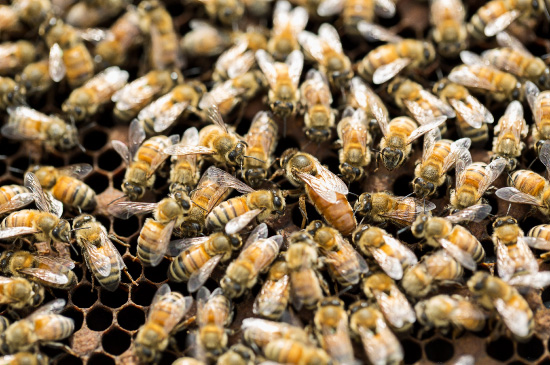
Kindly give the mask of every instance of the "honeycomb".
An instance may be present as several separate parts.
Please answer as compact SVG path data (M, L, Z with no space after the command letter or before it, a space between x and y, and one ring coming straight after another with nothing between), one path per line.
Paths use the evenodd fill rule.
M111 140L127 140L127 125L116 124L108 110L96 117L93 124L80 129L80 139L87 152L75 149L69 153L45 152L31 142L19 143L0 137L0 154L8 157L0 162L0 185L22 183L22 173L32 162L57 166L79 163L88 163L94 165L94 171L83 180L98 193L99 207L93 214L108 230L129 243L129 248L114 242L137 285L122 274L122 283L116 291L110 293L97 285L92 291L91 273L83 263L81 255L71 251L72 258L78 263L74 271L78 278L78 284L69 291L51 290L46 299L65 298L68 304L62 313L75 320L75 333L66 341L76 356L45 347L43 351L58 364L132 364L138 362L133 353L134 336L145 321L148 307L157 288L168 280L166 274L170 261L166 258L156 267L143 267L136 255L136 241L145 217L133 217L127 220L114 219L104 209L121 185L125 170L122 160L111 146ZM479 364L524 364L529 363L550 364L550 287L540 292L531 290L526 296L532 309L536 312L536 333L527 343L518 343L503 331L496 334L488 328L480 333L465 333L455 338L431 330L420 335L417 326L411 335L401 338L407 364L453 363L465 354L473 354ZM415 161L420 158L421 151L416 147L405 165L393 172L375 171L376 165L371 163L367 179L361 184L352 184L350 191L355 192L388 190L397 195L407 195L410 191L397 188L412 180ZM428 6L426 2L413 0L399 0L395 18L383 20L382 25L390 27L405 37L426 38L429 30ZM337 151L327 143L316 145L309 142L303 135L301 119L287 120L287 136L280 141L276 153L277 157L288 147L297 147L316 156L333 171L338 171ZM207 18L199 5L167 0L166 6L174 18L175 24L181 35L189 30L189 21L194 17ZM252 316L252 303L260 288L257 284L254 289L235 301L236 312L231 328L230 345L240 341L240 325L243 319ZM548 22L543 22L533 31L511 27L515 35L529 44L534 54L546 54L550 52L550 40L536 36L549 33ZM189 342L187 334L196 328L192 327L175 335L175 344L164 353L161 364L169 364L179 356L188 356L193 353L194 344ZM301 217L295 200L288 200L286 213L279 219L270 222L270 228L288 233L299 229ZM30 101L32 106L46 113L61 112L56 106L68 96L69 90L61 88L47 94L43 99ZM524 206L514 205L510 213L519 220L524 231L545 221L544 217ZM479 239L487 253L488 261L495 260L490 225L473 224L469 227ZM356 62L370 49L366 42L344 36L343 43L351 59ZM237 127L237 133L245 133L252 118L258 111L265 108L262 99L258 98L247 105L241 122ZM209 79L212 61L190 60L189 69L194 69L194 74L204 81ZM166 193L166 179L159 178L152 193L147 193L145 201L159 201ZM423 80L435 82L438 67L445 75L456 63L446 63L424 71ZM473 160L488 162L492 139L484 146L472 148ZM492 195L487 197L495 215L505 215L509 206ZM225 268L219 266L206 284L209 289L214 289ZM125 67L134 79L139 71L138 57L129 57L135 60ZM526 168L535 157L531 149L522 158L519 168ZM311 324L313 312L303 311L296 314L304 324ZM347 305L359 298L358 292L351 291L341 296ZM201 124L193 121L189 124L175 127L171 132L181 134L188 126ZM188 293L185 284L170 283L172 290ZM366 362L363 349L356 343L355 354L359 360ZM400 236L406 242L413 243L418 241L408 231ZM437 206L436 214L443 211L445 199L433 199ZM469 14L473 13L482 3L469 0ZM460 293L460 287L445 287L440 293ZM314 208L307 206L310 220L320 218ZM496 117L503 114L503 106L495 106L490 109ZM541 174L544 170L544 166L538 161L530 167ZM501 176L494 185L498 187L506 186L505 176ZM526 108L526 120L531 120L530 111ZM310 18L310 23L315 25L320 21ZM457 138L450 122L452 138ZM282 182L282 188L291 187L288 183ZM391 110L392 115L398 115L399 111Z

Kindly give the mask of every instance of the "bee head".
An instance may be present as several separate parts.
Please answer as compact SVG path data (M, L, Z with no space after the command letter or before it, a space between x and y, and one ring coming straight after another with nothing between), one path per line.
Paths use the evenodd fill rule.
M360 212L364 215L369 214L372 209L372 198L371 194L367 193L362 193L356 202L354 206L354 211Z
M349 182L353 182L361 180L364 175L364 171L363 168L359 168L351 165L347 163L343 163L339 165L339 169L345 181Z
M502 227L506 225L515 225L517 224L517 220L515 218L508 216L504 217L501 217L496 220L493 224L493 227L494 229Z
M436 56L436 52L434 47L431 43L427 42L424 42L423 45L422 55L424 63L426 64L430 63L434 61Z
M316 143L320 143L324 141L329 139L331 136L331 130L326 128L317 128L313 127L311 128L306 128L305 131L306 136L311 140Z
M85 224L93 221L95 219L90 215L85 214L77 217L73 220L73 229L79 228L83 226Z
M275 212L279 214L283 214L286 206L286 202L282 192L280 190L276 190L272 192L273 197L273 201L272 201L274 209Z
M233 165L242 165L244 158L246 148L246 144L244 142L240 141L241 142L237 142L235 146L232 150L228 152L227 156L226 156L228 161Z
M415 237L422 237L424 236L425 224L428 222L429 216L425 214L420 214L415 221L412 226L412 232Z
M130 200L137 200L143 197L144 193L145 193L144 189L140 186L133 183L129 181L127 181L123 183L122 187L122 191L127 195Z
M260 185L262 181L266 180L267 172L264 168L258 168L260 167L256 168L251 168L247 169L244 173L244 178L247 183L252 187L256 187Z
M224 294L230 298L234 298L239 296L243 293L245 288L240 284L234 280L227 276L226 276L221 280L220 285Z
M71 229L70 225L66 220L62 219L60 219L52 231L51 235L54 239L55 240L67 243L70 243L71 234L70 233Z
M159 353L148 346L136 342L135 347L135 352L139 359L145 363L156 363L160 358Z
M420 177L416 177L413 181L413 187L415 195L423 198L432 195L436 192L436 185L431 182L427 181Z
M391 148L387 147L380 152L382 161L384 165L387 169L391 171L401 165L405 158L403 151L396 149Z
M270 107L274 114L282 118L285 118L291 115L294 111L294 107L295 107L293 103L288 101L275 100L275 101L271 103Z

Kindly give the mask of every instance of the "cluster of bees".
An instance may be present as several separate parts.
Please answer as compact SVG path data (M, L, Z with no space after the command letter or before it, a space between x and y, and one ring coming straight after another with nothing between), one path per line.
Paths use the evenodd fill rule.
M541 1L490 0L468 18L461 0L432 0L429 4L432 28L428 40L408 39L379 24L395 16L396 6L391 0L358 0L288 1L200 0L186 4L182 16L203 13L209 20L191 20L183 35L176 28L173 17L162 2L150 0L133 5L123 1L16 0L0 7L0 108L4 121L1 130L2 137L40 146L47 152L82 149L79 132L106 115L128 126L128 140L110 142L127 166L119 195L101 207L93 188L82 181L95 169L87 163L58 167L37 164L24 171L24 184L0 186L0 239L8 243L0 258L0 300L12 320L1 316L0 350L3 363L49 363L39 346L57 346L72 354L72 350L60 342L74 332L74 320L60 315L66 303L60 298L42 306L48 288L70 290L77 282L74 257L78 257L104 291L117 291L123 271L133 281L115 244L130 245L109 232L92 213L102 210L119 219L151 214L144 222L137 241L137 256L143 266L155 267L170 256L167 280L154 295L145 324L136 333L133 350L138 361L158 363L176 331L188 330L195 357L177 359L176 364L251 364L263 361L286 364L354 364L359 356L374 364L401 363L405 356L398 337L410 332L414 324L443 332L482 331L492 321L501 322L517 341L526 341L534 334L534 314L522 293L550 286L550 272L542 271L532 249L550 251L550 224L535 226L525 235L513 216L490 217L491 207L483 197L500 174L508 173L508 186L495 191L502 201L536 206L546 218L550 213L550 181L532 170L518 168L527 146L530 123L533 153L550 170L550 69L542 58L533 55L506 29L542 23L550 8ZM386 192L349 191L376 175L404 168L415 144L423 136L423 147L407 197ZM338 171L323 165L314 154L290 147L277 157L275 150L286 143L287 123L303 123L303 136L314 145L330 145L338 151ZM256 292L251 309L255 317L242 320L242 341L230 347L228 334L238 298L251 295ZM497 271L495 276L479 238L467 226L491 220ZM494 135L490 162L473 161L469 148L486 144L492 131ZM340 38L353 43L375 43L361 58L351 59ZM431 84L425 77L439 65L460 60L460 64ZM60 113L42 113L43 97L68 89L67 97L50 99ZM288 228L281 223L295 204L302 215L301 227ZM141 202L159 179L167 179L167 189L156 193L158 202ZM399 234L407 231L433 249L426 253L415 245L399 240ZM293 313L311 312L311 326L307 330L293 321ZM259 100L262 109L245 125L244 108ZM136 50L142 54L137 73L125 70ZM449 202L442 217L435 215L434 197ZM489 103L506 108L495 127ZM187 283L187 296L170 289L170 283ZM187 65L205 60L213 66L197 72ZM322 220L308 220L307 203L313 206ZM458 295L436 294L440 286L455 288ZM532 111L533 123L524 117L524 100ZM82 256L71 256L70 245L80 247ZM359 355L351 340L358 340L365 354ZM472 46L487 48L479 55L468 50ZM442 139L455 130L460 139ZM206 286L214 281L218 287L210 291ZM243 137L235 130L248 127ZM182 136L168 132L182 128ZM329 23L338 16L338 28ZM351 305L342 298L356 298Z

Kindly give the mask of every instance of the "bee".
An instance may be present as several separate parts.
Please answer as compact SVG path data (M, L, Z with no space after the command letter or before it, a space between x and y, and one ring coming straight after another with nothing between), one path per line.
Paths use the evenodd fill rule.
M171 162L170 175L168 180L170 193L177 199L189 194L192 188L196 186L200 177L200 166L201 164L196 155L185 155L183 156L171 156ZM179 144L190 146L197 146L199 143L199 135L198 130L194 127L186 129Z
M383 18L392 18L395 14L395 3L389 0L322 0L317 8L317 14L322 17L327 17L339 14L343 23L346 34L358 34L358 23L362 21L371 22L375 19L375 14Z
M32 201L35 198L32 195L31 190L24 186L12 184L13 185L4 185L0 187L0 207L1 207L10 202L14 198L23 194L26 199L26 195L31 194Z
M253 351L249 348L241 344L232 345L231 348L221 356L218 359L216 364L221 365L227 364L236 365L251 365L255 364L255 355Z
M28 41L21 40L16 42L5 42L0 45L0 55L2 62L0 62L0 75L7 75L14 74L22 69L27 65L34 61L36 55L34 46Z
M268 95L268 100L271 111L277 116L285 119L296 112L297 105L300 98L298 86L303 64L303 54L298 50L292 51L286 59L285 63L278 62L274 62L273 58L264 50L258 50L256 53L256 59L260 68L265 76L270 87Z
M411 71L420 69L430 64L434 61L436 54L435 48L431 43L412 39L404 39L377 25L363 21L358 22L358 30L365 38L389 42L388 44L382 45L372 50L359 62L358 69L359 75L375 84L382 84L388 81L405 69Z
M269 271L268 276L254 302L253 309L253 313L262 317L274 320L280 319L287 307L290 295L290 277L287 263L283 260L279 260L274 262Z
M6 317L4 316L0 316L0 332L2 333L8 328L10 324L10 320Z
M434 247L443 247L457 261L463 266L471 271L475 271L477 265L475 264L482 262L485 257L485 252L480 242L465 228L459 225L452 225L461 222L470 222L468 221L480 222L487 217L491 210L491 205L475 205L459 211L447 217L432 217L426 214L419 215L412 226L412 232L415 237L426 239L427 244Z
M53 115L48 116L29 107L25 106L20 106L8 109L9 117L7 123L2 126L1 131L2 135L7 138L17 140L35 140L39 141L49 148L57 148L61 150L68 150L78 145L78 132L76 127Z
M399 341L393 333L388 327L381 313L375 306L364 301L358 301L350 306L349 311L351 333L360 338L364 349L370 362L375 365L395 364L403 362L404 357L404 351Z
M472 294L474 299L483 307L488 310L496 310L508 328L518 340L523 341L531 337L534 331L534 326L533 313L525 299L518 293L517 289L498 277L491 276L489 273L480 271L470 278L467 283L468 288Z
M128 72L121 69L115 66L106 69L89 80L82 86L72 91L68 99L62 105L62 110L77 121L81 121L96 114L101 106L111 101L111 97L119 90L125 86L129 76Z
M197 0L204 5L207 13L212 20L218 20L222 24L226 26L235 26L243 16L245 8L243 1L239 0L231 0L227 1L215 0Z
M472 163L469 152L464 151L465 158L461 158L456 161L456 189L451 190L450 203L454 209L463 209L481 203L481 198L492 183L504 170L507 164L507 160L503 158L494 159L489 165L481 162Z
M309 18L307 10L299 6L291 10L291 4L283 0L278 0L275 6L273 14L273 23L272 34L267 45L267 51L278 61L284 61L293 50L300 50L300 45L297 38L301 31L305 29Z
M73 319L57 314L64 309L66 303L64 299L57 299L45 305L44 305L25 318L11 324L0 336L0 351L5 354L12 354L17 352L28 351L36 347L41 344L53 344L62 347L57 341L62 340L70 336L74 330L74 323Z
M302 224L305 225L306 216L305 203L305 196L307 196L318 212L328 223L339 231L344 236L349 235L356 227L357 223L350 205L346 197L349 191L345 183L321 164L315 157L307 153L298 151L294 149L288 149L282 154L280 165L283 170L288 181L295 186L299 187L304 186L305 194L300 197L300 210L304 219Z
M190 30L181 38L181 47L185 55L191 58L211 57L219 55L226 49L232 45L232 40L230 33L213 26L207 22L193 19L189 22Z
M535 150L540 154L541 148L545 141L550 139L550 91L544 91L540 92L538 88L531 82L527 81L525 85L526 94L526 98L532 111L535 123L532 129L532 134L535 141Z
M262 349L271 342L279 339L290 340L305 344L309 344L311 343L309 335L303 328L295 326L282 322L269 321L267 320L256 318L245 318L242 322L241 328L242 330L244 340L255 349Z
M256 188L267 179L268 171L273 163L275 150L277 145L278 133L278 124L274 121L272 113L261 111L255 115L252 121L248 132L245 136L245 141L248 146L247 153L251 157L243 161L242 177L251 187Z
M363 225L358 227L353 234L353 241L365 256L374 258L382 270L391 278L395 280L401 280L403 275L403 269L409 266L415 265L418 261L414 253L405 245L398 240L392 237L389 233L382 229L374 226Z
M0 21L0 31L4 31L8 32L11 30L17 30L20 26L22 22L33 28L42 23L51 11L52 5L49 0L16 0L11 2L11 6L5 5L1 7L3 15Z
M378 133L378 120L383 119L389 122L389 113L385 105L380 97L359 77L353 77L350 83L350 89L348 95L347 104L355 109L360 108L365 112L369 126L369 130L373 135Z
M93 171L93 167L88 164L76 164L58 168L51 166L44 166L36 165L29 168L30 172L34 173L43 189L51 192L52 196L66 205L73 208L89 211L94 209L96 205L96 195L95 191L81 180Z
M324 23L319 27L318 36L306 31L302 31L298 36L298 40L309 56L311 56L318 65L320 71L327 76L332 87L336 89L343 88L346 86L354 75L349 58L345 54L337 31L333 26L328 23Z
M420 298L425 296L436 288L438 284L445 284L454 283L463 278L464 271L462 266L456 261L444 250L439 250L434 253L424 256L419 263L407 269L404 274L401 284L405 292L409 295L415 298Z
M218 356L227 348L228 339L226 327L233 321L233 306L229 298L224 295L221 288L218 288L211 293L207 288L203 287L197 292L197 320L199 328L198 333L198 344L211 355Z
M249 45L248 39L244 38L240 38L235 45L224 52L219 56L214 66L214 71L211 78L216 82L222 82L231 79L248 71L255 63L254 53L248 49Z
M25 91L16 81L11 78L7 77L0 77L0 109L5 110L16 106L20 104L24 104L24 97Z
M251 288L256 284L259 274L267 271L272 263L276 258L283 240L282 236L278 235L267 238L267 226L261 225L251 232L240 254L228 267L225 274L220 283L223 293L229 298L236 298L241 296L246 290Z
M12 365L28 364L29 365L48 365L49 361L48 357L44 355L39 353L35 354L28 352L20 352L13 355L6 355L0 357L0 363Z
M362 288L367 298L372 298L377 302L378 306L389 324L397 331L404 332L410 328L416 320L415 314L413 309L406 297L399 289L393 279L383 273L376 273L364 278Z
M306 231L311 234L313 238L320 250L328 269L329 273L334 280L344 287L357 284L360 280L361 274L368 272L368 266L364 259L336 229L325 225L320 221L313 221L306 227Z
M466 12L464 6L461 0L433 0L430 5L430 11L431 15L430 19L433 26L432 33L432 37L437 46L438 53L445 57L456 57L463 50L467 48L469 44L467 27L465 22Z
M99 63L106 66L123 66L128 57L128 51L140 42L141 38L141 30L138 23L140 19L135 7L129 6L124 14L116 20L107 32L108 36L95 45L95 55L94 59Z
M306 76L306 81L300 86L301 98L301 104L306 106L306 111L304 117L304 132L309 139L316 143L321 143L331 138L332 130L335 124L335 111L330 107L333 101L329 86L324 75L315 69L311 69Z
M67 23L75 27L82 28L91 28L105 22L106 19L112 18L121 12L127 4L128 2L124 0L110 0L106 1L100 0L90 0L92 1L77 2L69 9L65 15L65 19Z
M33 283L22 277L12 277L12 278L0 276L0 303L8 306L13 309L22 309L26 307L36 307L40 305L44 299L45 295L44 287L37 283Z
M172 363L172 365L204 365L206 364L202 361L200 361L190 357L182 357L180 358L179 358Z
M475 14L473 14L468 25L468 30L471 36L479 40L494 36L505 29L516 20L521 21L539 17L544 11L544 4L538 1L532 2L524 2L513 0L491 0L479 8Z
M329 365L334 363L330 356L322 349L312 345L305 344L301 342L289 339L279 339L271 341L264 347L263 351L266 359L279 363L290 364L308 364Z
M36 95L41 95L50 89L53 84L53 80L50 78L49 71L49 59L44 59L39 61L28 64L15 79L18 84L21 91L25 96Z
M176 143L176 137L159 136L155 136L145 140L145 133L139 121L135 120L130 124L129 131L129 146L118 140L113 140L112 145L115 150L121 156L127 167L122 186L122 190L130 200L136 200L142 198L147 189L152 189L156 177L154 173L162 164L168 155L163 152L165 148Z
M144 362L158 362L169 343L170 336L182 328L180 323L185 315L190 309L193 302L193 298L189 296L185 297L179 292L172 292L167 284L163 284L156 292L153 298L146 321L139 329L135 339L135 352L139 359Z
M494 130L495 136L493 143L493 154L492 159L501 157L507 159L507 167L508 171L515 170L518 164L517 158L520 156L525 145L522 141L522 138L526 138L528 133L528 128L525 120L523 116L523 107L519 101L513 101L508 106L503 116L499 121Z
M436 205L428 201L423 201L410 197L406 197L394 196L386 192L380 192L378 193L364 193L360 195L354 206L354 211L360 215L366 217L373 222L379 223L390 222L399 226L409 225L415 220L417 216L423 212L435 209Z
M152 69L161 70L174 68L180 69L184 64L181 52L179 46L179 41L177 33L175 31L172 16L160 2L155 0L140 2L137 9L140 16L140 27L143 34L150 34L150 40L148 56L149 60L149 64Z
M60 19L54 18L50 18L41 26L40 33L43 37L50 50L49 55L49 70L50 78L55 82L60 82L66 75L69 86L73 88L81 86L94 75L94 65L92 57L82 40L76 29L70 25L66 24Z
M550 251L550 225L546 224L541 224L543 225L538 225L530 229L527 236L522 239L531 247L542 250ZM539 256L545 260L547 260L550 255L547 252Z

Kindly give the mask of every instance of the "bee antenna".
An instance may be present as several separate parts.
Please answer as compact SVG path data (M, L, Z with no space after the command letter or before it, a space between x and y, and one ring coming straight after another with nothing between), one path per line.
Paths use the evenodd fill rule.
M204 208L195 202L194 200L190 199L193 204L194 204L198 207L206 212L208 212L208 210Z
M511 208L511 204L510 202L506 215L507 217L509 214L509 212Z
M436 74L438 78L438 80L440 80L444 78L443 72L442 72L441 68L437 68L436 70Z
M91 227L77 227L79 228L74 228L69 232L74 232L80 230L91 229Z
M106 205L110 205L119 200L128 196L125 194L113 200Z
M8 169L9 171L18 173L23 174L27 173L25 172L27 171L10 166Z
M377 153L380 153L380 150L376 149L372 147L370 147L370 150Z
M359 197L359 195L350 191L347 193L350 194L354 196Z
M243 157L248 158L256 160L262 163L264 163L266 162L258 158L251 156L245 156ZM241 165L241 170L242 168L242 163Z
M412 228L410 227L412 226L407 226L397 231L397 236L398 236L403 233Z

